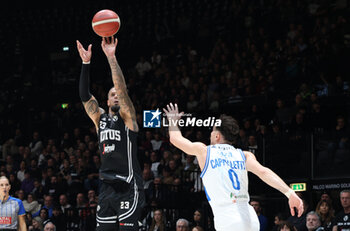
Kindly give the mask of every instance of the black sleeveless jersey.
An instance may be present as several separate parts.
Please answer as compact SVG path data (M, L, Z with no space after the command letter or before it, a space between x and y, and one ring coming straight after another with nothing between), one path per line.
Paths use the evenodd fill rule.
M129 183L135 178L138 185L142 184L142 176L140 167L137 158L137 133L131 130L126 126L118 111L117 115L101 114L99 122L98 138L99 142L99 147L101 154L100 179L107 182L116 182L121 181Z

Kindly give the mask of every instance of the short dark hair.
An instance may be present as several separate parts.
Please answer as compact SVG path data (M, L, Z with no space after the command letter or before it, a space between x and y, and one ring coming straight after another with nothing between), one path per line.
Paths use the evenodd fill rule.
M293 224L292 224L288 221L282 221L278 226L277 230L279 231L286 226L287 227L291 230L295 230L293 229L295 228Z
M219 119L221 120L221 126L216 126L215 129L219 131L223 136L226 141L230 144L234 144L236 140L239 133L239 126L238 122L232 117L224 114L222 115L221 115Z

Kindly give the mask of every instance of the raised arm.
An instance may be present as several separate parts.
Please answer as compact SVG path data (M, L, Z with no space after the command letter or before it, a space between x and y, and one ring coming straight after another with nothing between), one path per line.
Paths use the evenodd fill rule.
M178 126L177 127L177 122L181 117L183 114L183 112L179 113L177 104L173 105L171 102L168 106L167 104L167 109L163 109L166 114L169 121L169 133L170 141L173 145L187 154L191 155L195 155L197 157L201 170L204 167L206 158L207 149L206 145L200 142L192 142L186 138L182 136L182 134Z
M255 157L251 152L247 152L245 151L244 153L246 157L246 164L247 170L255 174L256 175L267 184L285 194L289 200L290 211L293 217L295 215L294 208L296 208L298 212L298 216L299 218L302 214L304 210L302 201L291 188L288 187L288 186L278 175L268 168L263 166L257 161Z
M124 77L123 73L116 59L115 52L118 40L113 38L102 38L101 46L108 60L111 70L112 77L113 83L117 93L119 106L120 106L120 114L124 121L124 122L129 129L133 131L138 131L139 129L137 123L136 116L136 112L133 104L127 92L127 88Z
M82 60L82 65L79 83L79 94L83 104L86 112L93 122L95 125L97 131L98 129L98 125L101 113L103 113L103 109L98 107L100 106L99 105L95 97L90 93L89 89L90 67L90 62L92 54L91 49L92 45L91 44L88 46L88 50L85 50L81 43L77 40L77 48L80 56Z

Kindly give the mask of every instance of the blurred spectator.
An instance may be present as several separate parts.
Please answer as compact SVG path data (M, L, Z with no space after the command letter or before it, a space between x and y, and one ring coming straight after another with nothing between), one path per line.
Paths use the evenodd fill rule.
M160 161L160 167L159 165L158 170L161 170L164 166L168 166L169 164L169 162L172 158L173 160L173 155L171 151L167 150L165 150L162 155L162 157Z
M170 175L174 177L175 178L181 177L182 173L182 169L184 169L180 166L178 166L177 162L173 159L169 161L169 165L168 166L170 171Z
M163 184L167 185L171 185L173 184L175 179L174 176L174 175L170 167L169 166L165 166L162 171L162 180Z
M257 153L258 147L257 143L256 138L254 135L250 135L248 138L248 151L249 151L256 155Z
M209 110L214 112L218 112L221 106L220 101L220 93L216 92L214 92L212 101L211 102L209 105Z
M56 231L56 226L51 222L47 222L44 226L44 231Z
M277 213L274 217L274 224L272 228L272 231L277 231L281 223L282 224L285 220L284 215L281 213Z
M63 137L60 143L61 148L65 150L67 150L74 145L73 144L73 143L70 137L70 133L69 132L65 132L63 135Z
M57 230L67 231L66 230L67 224L65 215L62 212L61 208L59 206L55 206L53 209L53 214L50 220L55 225Z
M135 67L139 75L139 76L143 77L146 73L150 71L152 68L151 64L146 60L145 59L143 56L141 56Z
M33 214L37 213L40 210L41 206L38 202L37 200L36 202L34 195L31 193L30 192L27 196L27 199L23 201L23 205L25 209L25 211L30 213Z
M326 122L327 118L321 108L321 104L317 102L314 102L311 106L311 111L309 117L309 121L310 125L316 133L317 132L321 132L325 129L327 128Z
M150 226L149 231L163 231L167 230L166 227L166 222L165 217L162 210L160 209L156 209L153 213L153 217L152 222Z
M89 205L86 201L85 197L83 193L78 193L76 197L76 202L75 209L78 210L80 218L84 220L86 219L89 214L89 212L86 208L90 207L89 206Z
M72 208L72 206L68 203L68 199L66 194L61 194L59 198L59 204L63 213L66 214L68 209Z
M96 192L93 190L89 190L87 194L88 196L87 195L89 205L91 206L91 204L97 204L98 200L97 195L96 197Z
M251 199L250 204L254 209L258 217L260 225L260 231L264 231L266 230L268 225L268 221L266 217L262 214L262 208L259 201L255 200L252 200Z
M158 159L158 155L156 151L152 151L150 155L151 166L151 170L154 176L157 177L159 174L159 169L160 161Z
M246 131L245 130L241 128L239 131L239 136L237 140L237 144L236 142L237 147L241 148L242 149L247 149L248 145L249 145L248 138L246 134Z
M338 212L334 220L334 224L333 231L337 230L343 230L350 229L350 222L348 219L350 216L350 190L344 190L340 192L340 201L342 206L342 210Z
M197 226L201 227L205 227L204 217L203 212L201 209L196 209L193 214L193 220L191 226L192 227L197 227Z
M26 169L26 165L25 161L21 161L20 163L19 170L17 172L17 178L21 183L25 178L24 174Z
M332 231L332 222L335 216L334 215L334 211L331 203L328 203L330 202L326 200L322 200L320 201L319 201L316 207L316 213L320 216L321 222L321 226L327 231Z
M30 227L28 226L32 225L33 218L31 213L26 212L25 221L27 227Z
M148 190L150 185L153 181L153 175L152 171L148 168L144 168L143 173L143 183L145 191L147 191Z
M49 213L47 208L42 207L39 212L39 215L38 215L41 219L43 221L43 225L45 225L48 221L49 223L50 219L48 213Z
M290 139L293 141L298 141L305 137L306 133L308 130L308 126L306 122L303 114L298 112L298 113L295 114L294 118L293 118L289 127L289 132L291 135Z
M9 139L3 144L2 145L2 156L0 158L2 160L7 160L7 156L12 156L16 154L14 153L20 152L19 148L16 144L14 139ZM22 148L23 150L23 145Z
M290 222L286 221L282 221L279 225L277 229L277 231L298 231Z
M190 155L186 155L186 162L183 167L182 171L190 171L188 172L194 171L197 167L197 166L194 162L196 158L195 157L195 156Z
M22 185L21 183L16 177L14 173L10 173L12 174L9 174L9 182L11 186L10 193L10 195L14 195L14 193L21 189L21 185Z
M151 202L153 200L156 202L160 205L164 202L165 198L164 193L164 188L162 183L162 179L159 177L155 177L153 181L150 185L148 192L149 193L148 197L146 194L146 198L150 198ZM144 192L147 193L147 192L148 191Z
M41 218L39 217L35 217L32 221L32 223L28 228L29 231L42 231L43 229L43 222Z
M23 190L18 190L17 192L16 190L15 197L16 197L22 201L25 199L25 194Z
M345 118L342 116L338 116L336 120L337 123L335 127L331 131L331 141L328 146L329 151L333 152L338 149L345 149L349 147L349 136L350 132L348 128L345 123Z
M47 169L44 169L41 174L41 177L38 179L41 179L41 182L40 182L43 187L48 187L49 183L50 185L50 180L49 175Z
M42 186L40 181L36 179L35 181L34 179L34 187L31 193L36 197L34 198L38 198L42 199L44 194L44 187Z
M92 200L90 203L90 207L89 214L86 219L85 223L86 231L95 231L96 227L96 216L97 202L95 203L94 204Z
M44 166L45 165L47 160L50 156L49 152L48 151L48 147L45 148L44 147L39 155L38 162L39 167L40 166Z
M67 209L67 215L66 213L67 221L67 230L74 231L80 231L80 219L81 219L79 215L77 210L74 208L69 208L71 209Z
M176 223L176 231L189 231L190 229L188 220L181 218L177 220Z
M153 139L151 139L152 148L154 151L158 151L160 148L163 142L159 133L157 131L154 135Z
M101 165L100 158L97 154L92 157L93 161L93 162L88 165L86 175L87 173L87 179L84 180L84 186L87 191L91 190L92 189L96 191L98 188L99 181L98 176L99 178L99 169Z
M195 98L195 96L192 92L192 94L190 94L188 99L186 107L187 107L187 112L193 112L197 111L198 102Z
M306 216L306 226L308 231L321 231L325 229L322 227L321 226L321 220L318 214L314 211L310 211Z
M34 188L34 180L31 176L30 172L27 170L24 175L24 179L21 184L21 189L27 194L31 192Z
M204 231L204 229L200 226L196 226L192 228L191 231Z
M29 148L31 149L31 153L36 154L34 155L39 155L41 151L43 148L43 143L40 136L38 131L34 131L36 132L33 132L33 136L31 142L29 144Z
M145 133L145 137L142 141L142 142L141 146L143 150L151 150L153 149L152 146L151 140L153 140L153 133L152 135L151 131L146 131Z
M44 193L47 195L53 196L52 197L54 201L58 201L60 195L64 192L65 192L68 186L66 182L62 182L62 179L59 183L58 178L60 178L55 175L54 174L51 178L50 184L47 185L47 187L44 187Z
M330 193L325 191L324 193L323 191L320 197L320 201L324 201L322 200L328 201L331 205L333 203L332 199L330 195Z
M46 195L44 198L44 204L39 212L33 214L33 217L39 216L43 219L43 223L45 223L45 220L50 218L52 217L53 205L53 199L50 195ZM44 213L42 217L42 215L43 212L47 213L47 217L43 217L45 215Z
M17 171L19 166L18 165L18 164L14 159L12 155L8 155L6 158L6 166L5 164L6 168L7 174L15 173L15 171Z
M38 162L36 158L32 158L30 162L30 165L28 170L31 172L31 176L35 179L40 179L42 175L41 170L40 168L39 170L38 164L37 166Z
M291 109L286 107L285 103L282 99L278 99L276 102L277 109L276 110L275 115L278 122L285 126L290 122L292 116L292 112Z

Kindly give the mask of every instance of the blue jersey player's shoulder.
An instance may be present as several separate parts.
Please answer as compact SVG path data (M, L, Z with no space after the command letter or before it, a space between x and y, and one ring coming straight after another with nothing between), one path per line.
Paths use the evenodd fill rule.
M9 199L9 201L12 200L17 202L19 207L18 215L25 215L25 213L26 213L24 208L23 203L20 199L16 198L10 196Z

